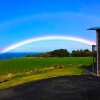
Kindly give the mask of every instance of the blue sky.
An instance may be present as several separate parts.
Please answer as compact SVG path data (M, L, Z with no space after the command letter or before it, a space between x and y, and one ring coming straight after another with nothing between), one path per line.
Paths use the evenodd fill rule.
M85 38L86 39L95 41L95 32L93 31L88 31L85 29L95 26L100 26L100 0L0 0L0 47L1 49L7 47L12 44L16 43L20 41L34 37L38 37L48 35L65 35ZM41 41L42 42L34 43L30 44L23 47L18 48L15 50L13 51L44 51L59 48L67 48L70 50L74 49L72 48L78 49L91 48L91 47L79 43L75 43L71 41L59 41L53 40L55 41L45 41L45 43ZM59 44L61 45L56 45Z

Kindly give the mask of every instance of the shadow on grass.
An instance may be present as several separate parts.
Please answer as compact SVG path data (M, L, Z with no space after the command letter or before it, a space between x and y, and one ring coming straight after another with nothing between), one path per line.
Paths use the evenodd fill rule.
M84 70L85 74L95 73L95 75L97 71L96 64L92 65L94 64L89 64L91 65L83 65L79 67Z

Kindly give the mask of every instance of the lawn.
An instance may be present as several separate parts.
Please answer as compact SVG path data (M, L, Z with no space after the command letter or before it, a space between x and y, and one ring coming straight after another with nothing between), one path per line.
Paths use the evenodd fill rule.
M0 89L2 89L18 85L19 84L21 84L31 81L39 80L48 78L61 76L68 75L81 75L85 73L86 67L84 66L87 66L91 64L92 62L92 58L86 57L71 57L55 58L40 58L24 57L26 58L22 58L12 59L8 60L0 61L0 81L1 81L0 85Z
M73 65L77 67L77 65L81 65L79 64L84 65L91 64L92 62L92 58L86 57L71 57L55 58L39 58L25 57L27 58L12 59L8 60L0 61L0 74L14 73L27 71L39 68L51 67L56 65L60 65L59 64L64 66L65 67L71 67L69 66Z

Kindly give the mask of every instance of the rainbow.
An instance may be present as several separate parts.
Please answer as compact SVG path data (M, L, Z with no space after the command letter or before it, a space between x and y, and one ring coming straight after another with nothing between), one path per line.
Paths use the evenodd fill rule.
M1 51L1 53L5 53L17 48L27 44L29 44L33 42L35 42L47 40L56 40L54 39L61 40L69 40L78 42L88 45L95 45L97 44L93 41L87 40L82 38L69 36L45 36L41 37L38 37L32 38L25 40L22 41L11 45L5 48Z

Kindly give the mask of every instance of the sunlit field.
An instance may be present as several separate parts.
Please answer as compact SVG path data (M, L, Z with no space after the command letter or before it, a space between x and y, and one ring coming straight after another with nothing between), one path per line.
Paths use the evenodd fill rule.
M54 77L68 75L80 75L85 74L86 69L87 67L85 66L88 66L92 64L92 58L88 57L64 57L60 58L56 57L52 58L34 57L25 57L23 58L19 58L7 60L4 60L0 61L0 89L11 87L19 84L25 83L30 81L44 79Z
M91 64L92 62L92 58L86 57L70 57L66 58L68 57L59 58L55 57L56 58L44 58L40 57L42 58L36 57L35 58L29 57L25 57L27 58L22 58L12 59L8 60L0 61L0 74L16 73L29 71L31 70L45 68L52 67L56 67L57 65L61 65L67 68L73 66L75 66L77 69L77 64L78 66L80 65L84 65Z

